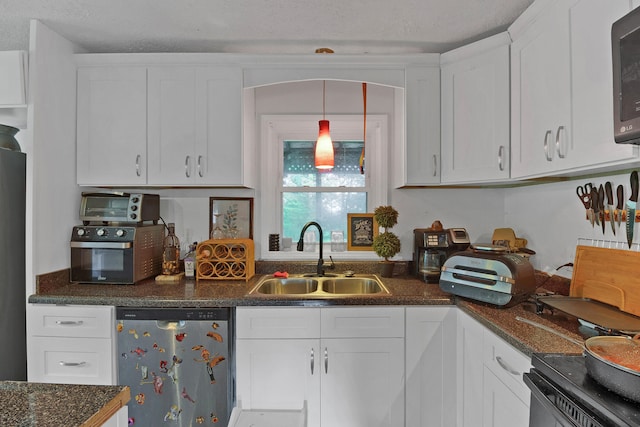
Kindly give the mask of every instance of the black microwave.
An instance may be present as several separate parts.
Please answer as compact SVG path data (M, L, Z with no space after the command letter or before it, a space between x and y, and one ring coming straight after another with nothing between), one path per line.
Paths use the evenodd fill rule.
M612 24L612 46L614 131L615 143L621 143L640 144L640 8L636 8Z

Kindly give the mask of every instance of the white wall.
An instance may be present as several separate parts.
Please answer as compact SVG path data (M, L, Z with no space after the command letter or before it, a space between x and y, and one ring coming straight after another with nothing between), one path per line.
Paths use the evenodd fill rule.
M33 279L38 274L69 268L69 242L71 227L78 223L79 191L76 184L75 167L75 120L76 91L75 64L73 60L73 45L38 21L32 21L31 26L29 61L29 113L27 123L29 141L25 143L27 150L27 196L28 200L27 235L27 295L35 289Z
M625 185L625 195L628 200L630 189L629 174L611 176L508 189L505 193L505 225L513 227L518 237L526 238L529 242L528 246L538 253L530 259L537 269L550 272L567 262L573 262L578 238L594 239L627 242L624 223L614 237L609 224L607 223L604 236L600 227L592 228L585 215L585 209L576 195L576 186L589 182L599 185L611 180L614 190L620 184ZM636 235L636 241L640 241L639 236Z

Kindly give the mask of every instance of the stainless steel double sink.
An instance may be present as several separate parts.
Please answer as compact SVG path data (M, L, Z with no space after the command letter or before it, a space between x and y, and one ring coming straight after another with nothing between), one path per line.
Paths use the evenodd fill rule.
M312 274L306 275L292 275L287 278L278 278L270 276L265 276L252 288L248 295L253 296L267 296L317 298L329 298L359 296L379 296L390 295L389 291L376 275L356 275L350 276L333 274L329 275L319 276Z

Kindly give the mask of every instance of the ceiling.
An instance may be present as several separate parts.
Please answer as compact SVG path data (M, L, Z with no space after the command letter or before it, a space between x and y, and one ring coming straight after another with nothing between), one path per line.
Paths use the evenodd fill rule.
M249 0L0 0L0 50L28 50L29 19L37 19L78 46L78 51L101 53L110 52L226 52L249 53L313 53L317 47L330 47L337 53L353 54L366 53L373 54L443 52L504 30L531 4L532 0Z

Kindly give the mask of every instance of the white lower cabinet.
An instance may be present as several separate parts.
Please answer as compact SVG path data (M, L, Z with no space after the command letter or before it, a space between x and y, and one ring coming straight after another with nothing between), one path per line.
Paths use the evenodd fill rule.
M333 427L384 426L394 427L404 425L404 307L357 307L307 308L291 307L257 308L239 307L237 311L236 372L237 398L245 408L266 409L300 409L306 400L309 427L329 426Z
M447 427L456 425L456 360L455 356L456 344L456 318L457 308L453 306L432 306L428 307L406 307L406 426L417 427L433 427L438 426Z
M28 365L28 380L34 382L82 384L115 385L117 381L114 308L110 306L68 306L35 304L27 307Z
M28 348L27 357L28 381L33 382L68 384L117 385L117 377L115 331L115 308L111 306L87 306L31 304L27 306L27 332ZM128 406L124 406L103 425L114 427L126 427L128 420Z
M531 368L530 358L517 350L467 314L458 310L458 329L457 338L458 344L457 359L458 389L457 393L458 411L458 426L476 427L481 425L487 427L496 427L507 426L512 427L529 426L529 411L530 393L522 378L523 374Z

